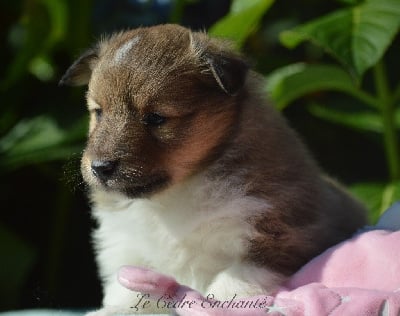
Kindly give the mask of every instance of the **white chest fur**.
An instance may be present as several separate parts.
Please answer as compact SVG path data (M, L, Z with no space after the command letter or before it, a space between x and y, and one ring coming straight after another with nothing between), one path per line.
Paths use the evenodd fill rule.
M160 272L174 276L178 281L188 285L204 293L218 273L238 262L246 250L246 241L252 232L252 228L248 223L248 218L261 210L265 211L268 206L266 202L252 197L245 196L241 190L233 188L230 183L215 183L205 182L203 177L197 177L177 187L169 190L151 199L141 199L131 200L108 193L94 193L96 203L93 212L99 223L99 227L94 234L97 256L100 272L106 287L115 281L115 274L120 266L129 264L150 267Z

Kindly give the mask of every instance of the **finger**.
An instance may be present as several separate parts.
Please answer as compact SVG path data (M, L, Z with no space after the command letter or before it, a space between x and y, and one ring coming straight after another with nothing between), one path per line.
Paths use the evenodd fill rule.
M176 291L180 286L175 280L174 278L158 273L146 268L131 266L124 266L119 269L118 276L118 281L125 287L131 290L143 293L147 293L153 296L157 296L167 294L174 297Z

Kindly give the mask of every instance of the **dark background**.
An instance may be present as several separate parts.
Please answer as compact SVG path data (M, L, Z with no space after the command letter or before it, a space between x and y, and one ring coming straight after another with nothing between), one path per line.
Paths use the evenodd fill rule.
M79 157L84 145L86 131L85 88L58 87L57 82L67 68L80 53L103 34L127 28L169 22L175 22L197 29L207 29L229 11L230 0L196 0L188 1L90 0L16 0L0 2L0 84L0 200L0 310L43 307L56 308L84 308L100 304L101 292L96 273L89 233L94 226L90 217L88 201L85 197L85 189L79 174ZM376 135L361 133L315 118L307 110L308 98L303 98L286 109L284 113L294 128L300 133L323 168L347 185L365 181L380 181L387 176L381 141ZM321 51L310 45L304 45L291 52L279 44L278 35L280 31L329 12L343 5L344 1L292 0L279 0L265 15L262 25L247 41L244 50L257 70L264 74L292 62L330 60ZM309 98L341 104L349 101L341 95L322 93ZM398 55L389 56L390 66L399 68Z

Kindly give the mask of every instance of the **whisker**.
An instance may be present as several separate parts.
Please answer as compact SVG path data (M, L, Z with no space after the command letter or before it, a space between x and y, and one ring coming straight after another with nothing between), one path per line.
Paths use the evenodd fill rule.
M86 185L82 177L80 169L80 165L81 157L82 153L75 153L68 158L62 169L63 173L61 177L61 180L67 187L71 192L75 192L78 190L82 191L86 191Z

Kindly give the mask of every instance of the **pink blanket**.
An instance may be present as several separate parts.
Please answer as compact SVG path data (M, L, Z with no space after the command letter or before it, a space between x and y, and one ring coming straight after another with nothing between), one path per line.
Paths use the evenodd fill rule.
M277 315L298 316L302 315L317 316L330 315L334 316L353 315L367 315L400 316L400 231L391 231L400 227L400 208L398 203L387 212L377 226L357 235L351 239L329 249L306 265L272 296L258 296L245 299L228 301L208 300L194 290L179 284L171 278L147 269L129 266L121 268L119 275L120 283L128 288L146 294L145 298L152 298L164 307L169 308L179 315L242 316Z

